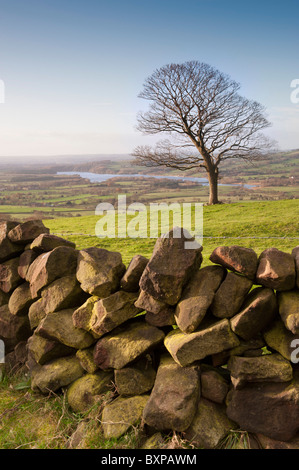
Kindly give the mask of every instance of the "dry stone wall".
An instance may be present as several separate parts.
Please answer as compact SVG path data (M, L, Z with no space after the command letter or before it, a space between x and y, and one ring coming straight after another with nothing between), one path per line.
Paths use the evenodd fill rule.
M0 223L0 338L5 347L5 367L13 371L23 366L30 374L32 391L43 394L66 390L69 406L76 412L84 412L114 388L113 398L104 407L100 418L106 438L121 436L141 421L148 436L176 431L197 448L216 448L232 429L249 432L256 446L267 448L299 448L299 265L299 245L289 254L274 248L265 249L259 257L252 249L236 246L219 246L210 255L211 265L202 268L203 250L199 245L190 249L185 248L186 233L177 227L157 240L150 260L137 254L127 267L123 264L121 254L97 247L77 251L75 244L54 235L39 221Z

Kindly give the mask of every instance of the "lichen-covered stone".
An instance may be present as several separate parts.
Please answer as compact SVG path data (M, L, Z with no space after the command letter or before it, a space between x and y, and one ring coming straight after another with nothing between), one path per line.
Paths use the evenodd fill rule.
M106 370L112 368L117 369L121 369L135 360L139 359L143 355L153 348L156 347L162 343L165 336L162 330L137 320L128 323L124 326L121 326L99 339L95 345L94 354L95 363L102 369Z
M33 261L37 258L38 254L32 250L28 249L21 254L19 258L18 275L23 279L25 279L29 268Z
M201 368L200 378L201 384L201 395L202 397L219 404L224 403L226 397L229 390L229 383L220 372L217 368L202 365Z
M82 349L87 348L93 344L95 340L89 333L82 329L76 328L73 324L72 317L74 310L72 309L68 309L52 313L45 316L43 320L39 324L35 332L41 336L48 339L60 342L65 345L77 349Z
M41 295L43 302L43 306L45 313L50 313L62 310L76 307L81 304L87 299L87 295L81 288L74 274L70 276L65 276L55 280L49 285L42 290Z
M214 298L215 293L219 287L225 275L225 270L220 266L207 266L197 271L184 289L180 300L176 307L175 314L176 323L182 332L189 333L195 331L203 319Z
M139 282L145 268L149 260L145 256L137 255L132 258L126 271L121 280L120 285L121 289L125 291L132 292L137 292L139 289Z
M193 419L196 409L196 407L200 392L199 371L198 367L192 366L182 368L168 355L164 355L161 359L153 389L144 410L143 417L144 422L150 426L158 430L168 430L185 431L190 425Z
M90 329L90 321L92 316L93 310L95 303L99 301L100 300L98 296L91 296L79 307L74 311L73 316L73 320L74 326L78 327L76 328L81 328L87 331L90 331L92 335L93 333Z
M46 313L44 309L44 304L43 299L40 298L33 303L31 305L28 311L28 316L30 324L31 329L33 330L38 326L41 321L46 315Z
M145 321L149 324L153 326L160 327L176 325L175 314L175 309L172 307L166 307L165 309L161 311L158 315L147 311L145 315Z
M294 259L296 272L296 287L299 288L299 245L292 250L292 255Z
M42 365L54 359L75 354L76 350L75 349L58 342L44 338L39 335L35 333L28 339L28 351L36 362Z
M14 243L24 245L30 243L37 237L42 233L49 233L49 229L45 227L41 220L29 220L18 225L11 229L8 234L9 239Z
M191 364L196 361L203 359L207 356L232 348L239 345L239 340L235 334L231 331L229 322L227 319L223 319L209 326L203 325L195 332L188 334L182 332L178 329L173 330L165 337L164 344L167 349L177 363L184 367Z
M75 249L76 247L75 243L57 236L47 233L43 233L34 239L30 246L30 250L32 250L37 253L41 253L51 251L55 248L59 246L67 246Z
M290 330L294 334L299 334L299 290L290 291L278 292L277 298L278 298L279 313L281 318L283 321L286 328Z
M68 387L67 396L68 404L74 412L80 413L81 412L85 412L89 409L99 400L100 396L110 391L112 387L113 373L109 372L100 371L92 374L86 374L76 380Z
M296 352L296 348L298 348L299 344L299 334L294 335L291 331L286 328L282 320L279 318L273 323L265 330L263 335L267 345L272 349L278 352L286 359L292 362L294 358L292 358L292 354ZM297 357L294 359L297 360Z
M124 263L123 265L121 254L117 252L110 252L107 250L95 247L94 247L79 251L77 274L76 272L77 278L81 285L82 290L92 295L96 295L101 298L104 298L110 295L119 289L120 281L126 269Z
M14 257L19 255L22 251L22 247L11 242L8 236L9 231L15 227L19 222L5 221L0 221L0 264Z
M69 356L56 359L49 362L44 365L36 365L31 372L31 387L33 391L38 391L44 394L49 394L50 391L55 392L61 388L69 385L84 374L84 370L81 366L79 360L74 356Z
M109 439L114 438L119 438L129 430L132 426L136 426L141 420L144 408L149 398L148 394L139 396L127 397L118 397L109 404L104 407L102 414L101 420L105 438Z
M216 248L211 254L209 259L214 263L219 264L230 270L244 275L250 279L254 279L256 272L258 264L258 259L257 255L253 249L234 245L230 246L221 246Z
M0 308L0 339L4 339L5 346L7 344L7 340L10 340L9 343L14 346L21 341L26 340L31 334L29 323L27 316L16 316L10 313L8 306L9 305L5 305Z
M11 293L22 281L18 273L19 258L14 258L0 264L0 289L5 293Z
M20 316L28 314L28 311L31 305L34 301L32 298L29 283L23 283L15 289L9 299L8 305L10 312L14 315L18 315Z
M229 318L237 314L243 303L252 286L252 281L244 276L232 272L228 272L224 280L221 284L214 297L210 309L213 315L218 318Z
M135 302L135 306L143 310L151 312L152 314L159 315L160 313L165 311L165 309L169 308L169 305L154 298L146 292L142 290L139 293L138 299Z
M76 352L76 356L79 360L81 365L85 371L86 371L90 374L93 374L98 368L98 367L94 360L93 354L94 346L90 346L92 347L81 349Z
M114 378L116 389L119 395L126 396L141 395L151 390L154 384L156 376L156 372L153 367L151 362L148 357L144 357L138 361L128 366L121 369L114 369Z

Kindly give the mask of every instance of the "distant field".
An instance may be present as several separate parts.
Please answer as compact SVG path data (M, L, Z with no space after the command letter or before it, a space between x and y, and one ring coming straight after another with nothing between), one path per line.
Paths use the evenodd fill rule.
M204 265L209 263L208 257L215 247L222 245L238 245L252 248L259 254L263 249L273 246L284 251L289 252L299 244L299 205L298 200L280 200L282 201L249 202L211 206L204 206L203 229L203 245ZM44 221L45 225L50 228L51 233L55 233L76 243L78 250L92 246L98 246L114 251L118 251L122 254L124 262L128 263L133 255L140 254L150 257L155 243L155 239L147 238L96 238L95 233L95 226L100 217L94 216L81 216L83 217L61 218Z

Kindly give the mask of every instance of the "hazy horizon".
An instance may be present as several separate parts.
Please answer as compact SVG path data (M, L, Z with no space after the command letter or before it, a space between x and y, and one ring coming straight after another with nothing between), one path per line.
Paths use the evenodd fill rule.
M48 158L69 155L130 154L137 145L152 144L164 136L143 136L135 130L137 112L147 108L147 103L137 97L145 80L156 69L168 63L196 60L210 64L240 83L242 95L265 106L268 118L274 124L265 134L277 140L281 150L299 149L299 104L291 101L291 83L298 79L298 102L299 98L299 71L298 64L299 32L298 28L299 4L294 0L286 0L283 4L268 0L246 3L235 0L190 0L186 6L176 0L153 0L149 3L136 0L120 1L88 0L84 2L77 0L15 0L1 1L1 27L0 82L4 99L0 104L0 159L25 160L29 158Z

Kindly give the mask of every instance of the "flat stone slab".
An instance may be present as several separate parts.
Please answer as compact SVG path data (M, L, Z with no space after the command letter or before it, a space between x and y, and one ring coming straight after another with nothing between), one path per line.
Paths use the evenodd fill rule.
M198 331L188 334L182 332L178 329L175 329L166 336L164 342L166 348L178 364L185 367L210 355L221 352L239 345L240 342L238 338L232 331L230 327L229 320L223 319L207 327L203 326Z

